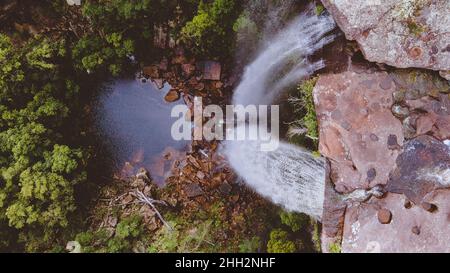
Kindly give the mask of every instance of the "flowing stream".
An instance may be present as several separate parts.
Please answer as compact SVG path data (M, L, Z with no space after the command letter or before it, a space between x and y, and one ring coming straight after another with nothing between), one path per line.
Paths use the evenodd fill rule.
M227 141L224 146L224 152L235 171L255 190L264 196L292 211L305 213L317 219L321 219L323 209L325 180L325 169L324 160L315 156L310 152L299 147L281 142L277 150L270 152L263 152L260 148L260 141ZM310 61L313 54L335 38L329 34L335 27L335 23L329 15L316 16L311 6L309 10L299 16L271 39L266 44L254 61L247 66L241 82L234 92L233 103L237 105L266 105L271 103L281 95L286 88L309 76L315 71L324 67L324 61Z

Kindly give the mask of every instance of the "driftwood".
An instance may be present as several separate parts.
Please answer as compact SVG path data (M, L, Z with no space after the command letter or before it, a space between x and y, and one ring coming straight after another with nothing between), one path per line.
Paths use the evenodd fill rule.
M150 206L155 212L158 217L163 223L170 231L173 231L173 229L168 222L166 222L160 213L157 209L154 204L160 204L166 206L167 206L166 202L158 200L155 200L146 196L144 193L139 190L136 190L135 193L136 198L138 199L140 203L146 204Z

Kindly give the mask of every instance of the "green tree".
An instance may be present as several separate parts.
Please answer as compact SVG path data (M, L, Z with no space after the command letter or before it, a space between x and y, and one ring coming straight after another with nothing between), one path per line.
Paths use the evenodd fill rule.
M78 89L68 80L61 80L58 61L65 56L65 40L50 43L47 39L33 39L19 47L13 46L8 36L0 35L0 85L1 89L0 98L0 223L8 225L19 233L19 240L26 240L27 248L34 251L41 244L48 243L52 236L58 229L68 227L69 215L75 210L74 187L87 178L84 171L86 154L81 149L72 147L62 141L62 129L70 113L69 105Z
M181 32L182 40L193 47L194 51L198 53L214 55L222 55L230 50L230 41L234 40L234 35L233 26L239 14L239 2L234 0L215 0L211 3L205 3L204 1L200 1L197 13L192 20L186 23Z
M282 211L280 214L281 223L288 226L293 230L291 231L296 232L307 225L308 225L309 221L309 217L306 215L298 213Z

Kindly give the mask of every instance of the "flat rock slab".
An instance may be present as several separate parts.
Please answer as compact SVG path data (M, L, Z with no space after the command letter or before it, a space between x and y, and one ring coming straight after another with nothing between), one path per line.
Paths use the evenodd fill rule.
M444 0L374 0L370 1L352 0L322 0L323 4L332 15L348 39L357 41L364 55L369 61L382 63L401 68L413 67L444 71L442 75L447 75L445 71L450 70L450 1Z
M319 151L331 161L331 172L330 177L338 192L348 193L358 189L372 188L376 185L383 185L387 183L388 176L394 167L396 159L400 151L396 148L402 146L404 140L401 122L392 114L391 110L393 103L393 92L397 89L390 75L384 72L367 73L344 72L340 74L320 76L314 90L314 98L319 125L320 138Z
M406 252L410 253L423 252L450 252L450 191L446 190L439 190L434 192L427 199L428 202L435 204L438 208L437 212L431 213L418 206L413 206L410 208L405 208L405 197L402 195L389 193L384 199L372 199L369 203L365 204L354 205L347 208L345 219L342 247L342 252L363 253L369 252L382 253L389 253ZM378 212L382 209L389 210L392 214L392 219L389 224L381 224L378 218Z
M435 190L450 187L450 147L430 136L423 135L406 143L403 153L398 157L395 170L391 173L389 181L386 187L386 191L402 194L417 205L421 205L426 200L426 195Z

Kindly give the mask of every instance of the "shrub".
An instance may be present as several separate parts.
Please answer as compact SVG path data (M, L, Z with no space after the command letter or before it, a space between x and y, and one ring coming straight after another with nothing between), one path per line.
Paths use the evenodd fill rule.
M287 232L280 229L276 229L270 232L270 240L268 241L267 248L267 252L270 253L293 253L296 251L296 247L294 242L290 241L288 238L288 234Z
M305 227L309 222L309 217L306 215L298 213L282 211L280 214L280 217L282 224L289 226L293 232L296 232Z

